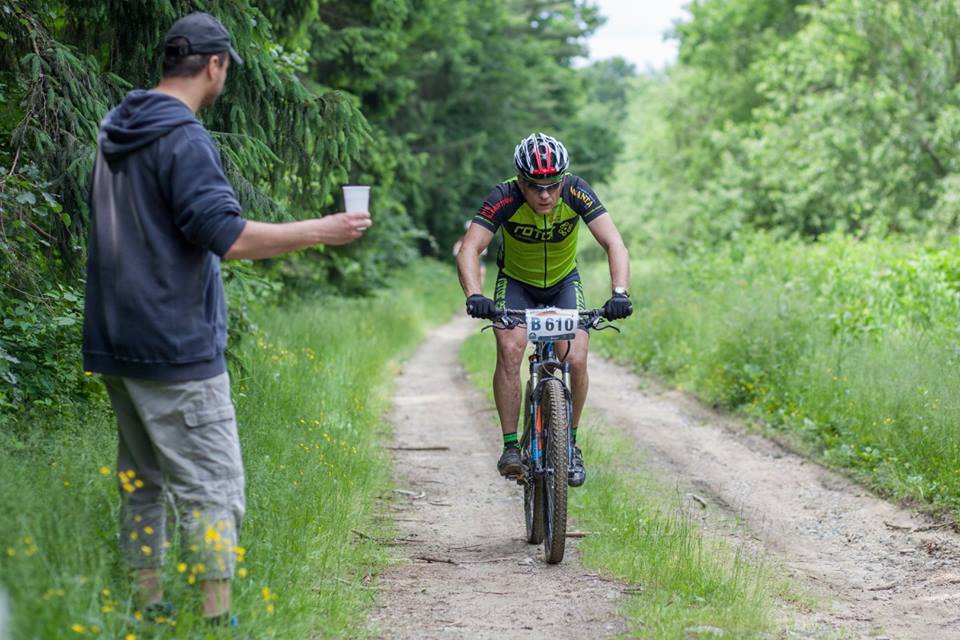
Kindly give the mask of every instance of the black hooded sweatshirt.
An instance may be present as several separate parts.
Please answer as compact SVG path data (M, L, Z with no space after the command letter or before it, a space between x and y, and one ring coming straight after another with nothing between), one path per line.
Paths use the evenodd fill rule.
M107 115L101 126L98 150L90 194L91 216L86 289L83 348L85 370L110 375L169 381L199 380L225 372L226 310L219 260L233 244L245 225L234 190L224 175L219 153L208 132L184 103L174 97L153 91L135 90Z

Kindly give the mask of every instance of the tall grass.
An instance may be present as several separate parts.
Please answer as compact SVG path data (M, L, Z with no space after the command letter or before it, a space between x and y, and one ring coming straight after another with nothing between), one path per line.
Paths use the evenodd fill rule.
M958 325L960 315L960 256L955 249L926 249L896 241L858 241L837 236L812 245L755 236L709 252L693 254L683 259L665 256L634 263L633 287L636 312L626 333L615 340L599 339L599 346L623 362L655 372L718 405L743 411L783 434L788 440L833 464L851 469L864 481L895 496L914 499L960 514L960 419Z
M583 447L589 480L581 487L570 491L570 514L589 535L580 544L585 565L637 586L637 592L627 598L624 609L632 637L661 638L711 637L711 628L723 630L725 637L746 638L764 637L773 627L772 592L784 586L775 583L764 565L746 560L738 551L722 541L709 539L683 511L674 491L661 486L642 470L641 460L623 434L611 433L595 423L577 436ZM473 382L493 399L489 388L495 359L494 340L488 335L476 335L467 340L459 355Z
M388 297L353 300L328 299L291 308L263 310L257 314L258 331L244 337L232 374L247 478L248 507L240 538L244 558L234 585L234 607L246 638L337 637L361 635L363 612L373 602L367 579L387 560L382 549L354 531L376 539L382 526L374 519L375 499L389 484L389 464L378 443L384 431L382 416L392 373L390 362L416 344L429 324L445 320L461 302L452 272L436 265L420 265L402 273ZM178 608L175 626L135 624L129 581L120 562L115 538L118 501L114 464L116 444L112 417L104 403L91 406L86 419L76 424L22 425L22 434L0 434L0 583L10 596L13 638L108 637L231 637L229 630L212 633L193 619L192 568L179 566L174 553L165 565L168 596Z

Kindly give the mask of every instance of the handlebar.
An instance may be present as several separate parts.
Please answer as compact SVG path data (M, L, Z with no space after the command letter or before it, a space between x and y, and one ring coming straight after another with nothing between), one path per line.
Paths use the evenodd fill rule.
M494 323L484 328L505 329L512 329L526 324L526 309L502 309L498 308L493 318L487 318ZM578 314L580 328L591 330L601 330L612 329L619 332L618 328L608 322L603 313L603 308L580 310Z

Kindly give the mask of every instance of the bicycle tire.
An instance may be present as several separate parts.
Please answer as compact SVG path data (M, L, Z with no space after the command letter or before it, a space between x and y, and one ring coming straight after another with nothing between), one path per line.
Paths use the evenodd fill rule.
M524 513L526 533L525 538L528 543L538 545L543 542L544 535L543 484L542 479L533 479L530 447L531 443L530 404L530 385L529 380L526 385L523 404L524 430L521 442L521 448L525 466L524 493Z
M566 397L560 380L554 378L545 380L541 401L542 408L545 463L548 471L544 479L544 548L546 563L556 564L562 561L565 550L567 515L568 442Z

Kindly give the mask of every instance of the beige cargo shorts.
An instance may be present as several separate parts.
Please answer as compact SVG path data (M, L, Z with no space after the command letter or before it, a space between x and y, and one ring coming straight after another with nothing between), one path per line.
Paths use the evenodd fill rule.
M118 430L118 481L122 500L120 516L120 546L126 561L133 568L152 568L160 566L170 545L166 507L172 503L180 538L181 554L191 575L200 580L226 579L233 576L237 556L242 560L243 551L236 543L245 508L243 467L228 373L204 380L171 382L104 376L104 382L116 415Z

